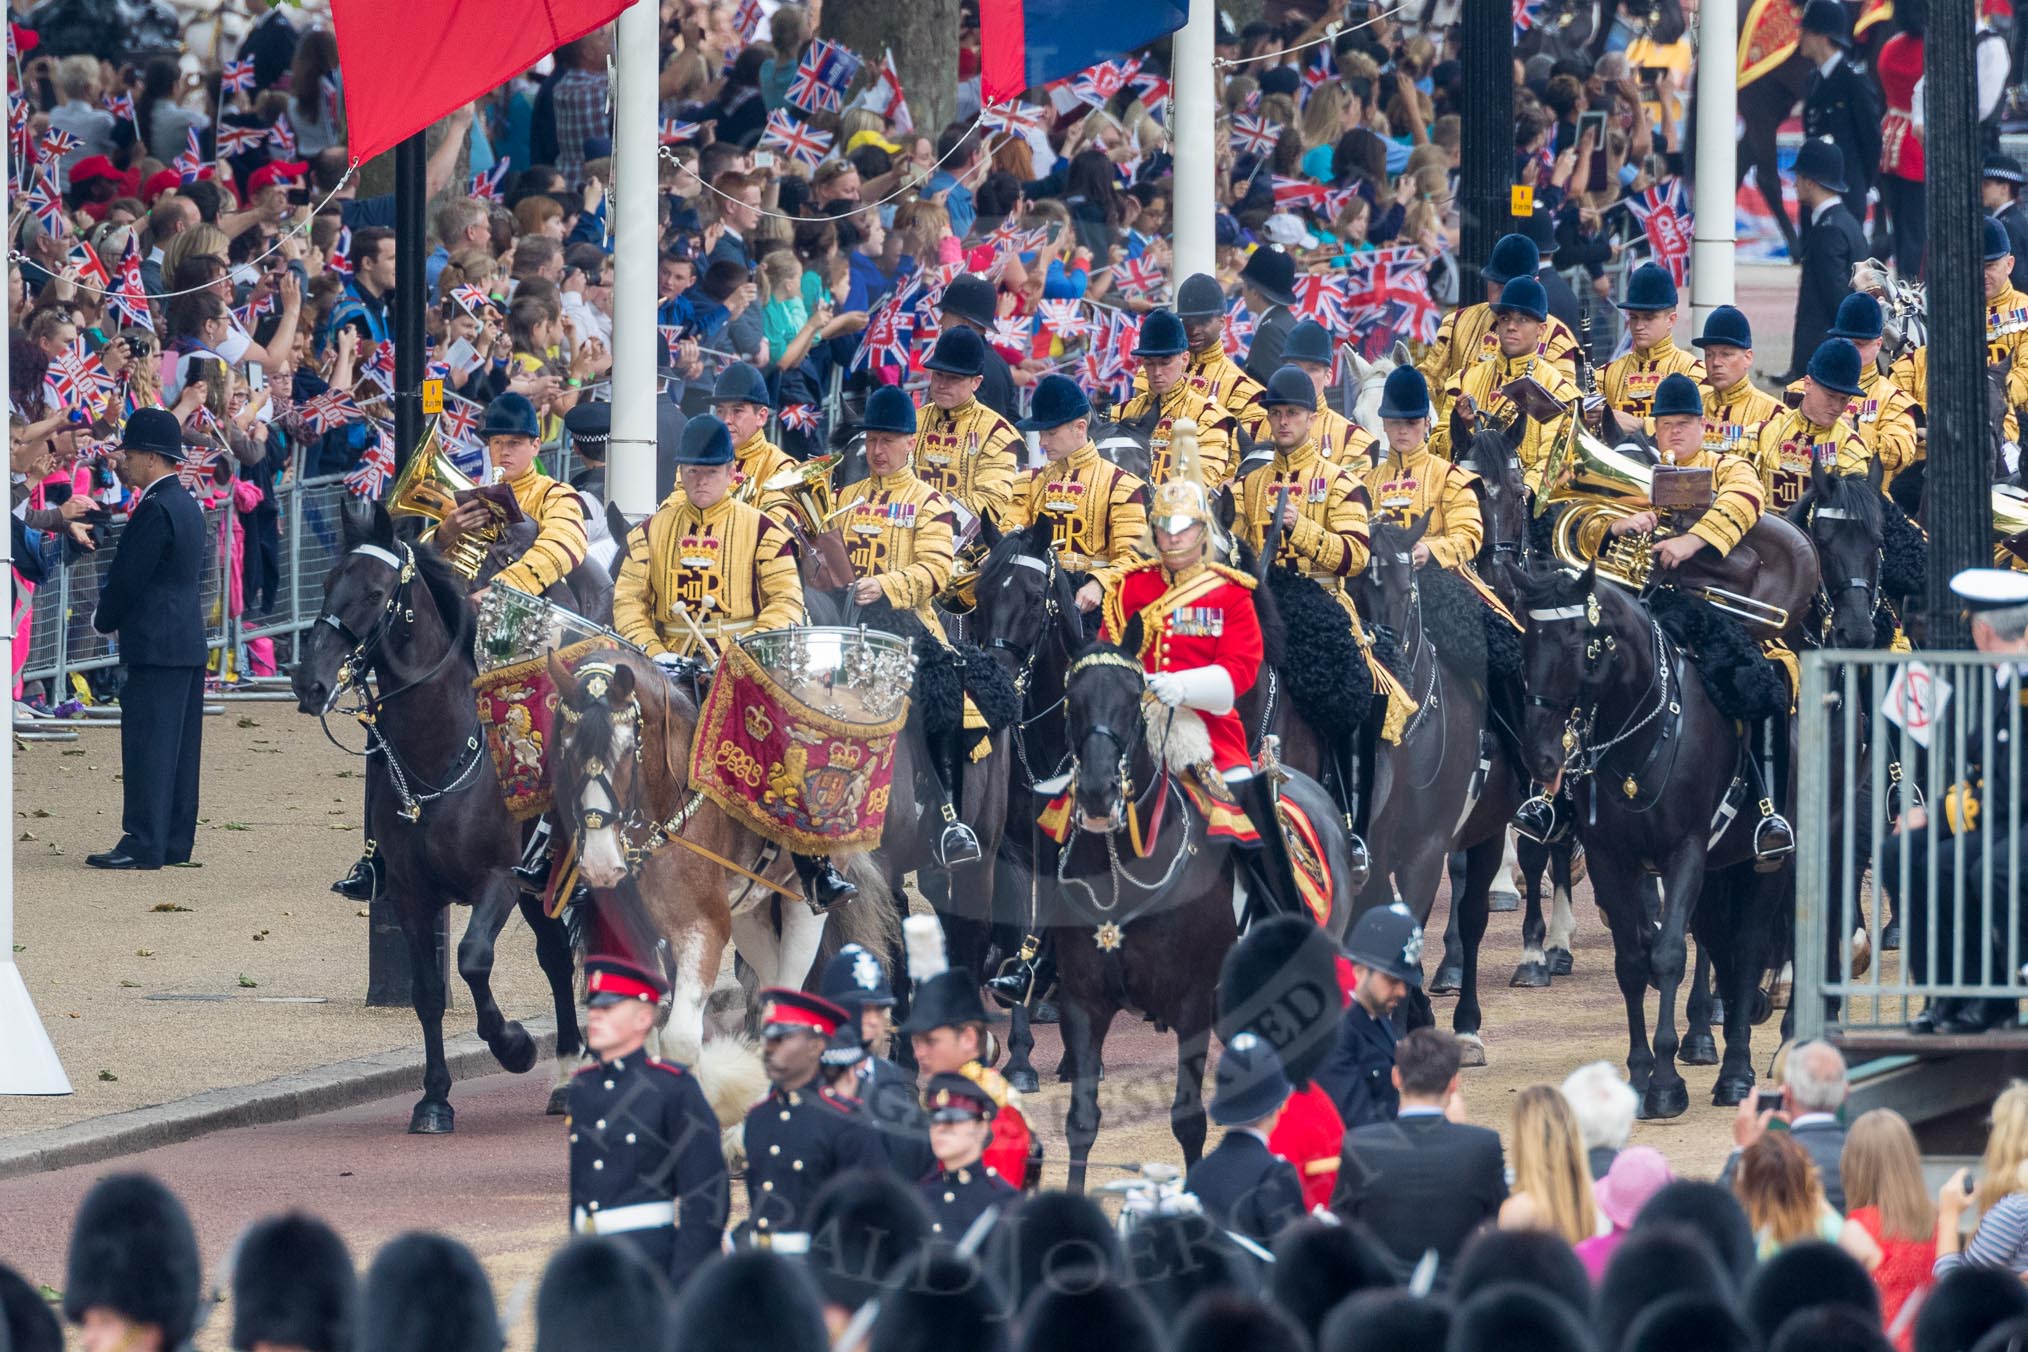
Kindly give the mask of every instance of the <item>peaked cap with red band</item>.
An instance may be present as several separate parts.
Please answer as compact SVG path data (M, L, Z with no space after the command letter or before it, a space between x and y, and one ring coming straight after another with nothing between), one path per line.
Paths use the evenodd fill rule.
M839 1026L852 1018L845 1009L829 1000L797 989L775 987L760 992L765 1010L762 1037L778 1037L794 1032L804 1032L828 1039Z
M668 988L659 975L627 959L611 956L600 956L586 959L587 1005L595 1009L630 1000L657 1003L668 994Z

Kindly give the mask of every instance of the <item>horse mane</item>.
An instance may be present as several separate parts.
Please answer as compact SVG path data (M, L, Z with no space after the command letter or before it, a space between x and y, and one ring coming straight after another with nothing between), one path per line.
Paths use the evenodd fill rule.
M476 614L467 599L465 581L434 548L424 544L417 544L412 551L418 575L429 593L448 632L452 646L469 653L476 629Z
M1807 532L1809 514L1814 507L1828 507L1849 513L1877 540L1884 535L1888 503L1869 475L1828 473L1813 477L1811 484L1789 512L1790 521Z
M1560 600L1587 590L1581 577L1561 568L1552 568L1541 570L1527 570L1522 573L1521 591L1524 601L1531 606Z
M1509 463L1514 454L1515 446L1508 438L1504 430L1496 426L1481 424L1469 439L1460 462L1477 473L1481 478L1495 480L1505 485L1509 482Z
M1051 546L1052 532L1047 522L1039 521L1022 528L1005 532L991 546L979 570L978 584L982 586L995 579L1019 557L1045 558Z

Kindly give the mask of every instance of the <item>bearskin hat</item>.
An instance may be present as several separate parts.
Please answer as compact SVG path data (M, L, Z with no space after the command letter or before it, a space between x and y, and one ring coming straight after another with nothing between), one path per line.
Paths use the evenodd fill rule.
M1186 1306L1199 1295L1214 1291L1252 1294L1260 1287L1259 1262L1240 1249L1228 1234L1203 1213L1178 1213L1156 1216L1135 1227L1126 1246L1128 1280L1162 1322L1172 1329Z
M1938 1280L1917 1316L1914 1333L1914 1352L1952 1352L1974 1346L1989 1331L2001 1323L2028 1314L2028 1291L2012 1272L1991 1268L1959 1267Z
M1710 1247L1698 1233L1678 1224L1637 1226L1617 1247L1596 1290L1593 1325L1605 1347L1619 1347L1638 1316L1650 1306L1671 1295L1694 1295L1729 1303L1735 1296L1733 1286Z
M1397 1287L1357 1292L1345 1299L1325 1321L1318 1342L1318 1352L1445 1352L1453 1312L1447 1301L1414 1295Z
M1274 1246L1275 1262L1268 1276L1275 1304L1302 1325L1314 1342L1331 1310L1355 1291L1394 1286L1395 1278L1387 1252L1361 1222L1329 1223L1311 1220L1292 1225L1282 1232Z
M927 1242L931 1234L931 1219L919 1195L894 1175L855 1170L833 1178L815 1195L808 1220L810 1246L804 1261L828 1304L853 1310L878 1294L881 1281Z
M1756 1243L1746 1214L1735 1196L1725 1186L1711 1181L1679 1179L1664 1186L1647 1201L1634 1222L1636 1232L1658 1225L1678 1225L1686 1227L1706 1243L1735 1288L1743 1288L1757 1261Z
M868 1339L868 1352L947 1352L958 1347L970 1352L1008 1352L1008 1319L1000 1295L973 1258L947 1245L939 1244L923 1250L891 1274Z
M388 1242L375 1257L367 1273L362 1291L359 1346L379 1352L501 1352L503 1336L490 1282L475 1256L460 1242L438 1234L411 1231Z
M1035 1292L1024 1309L1019 1352L1163 1352L1167 1339L1145 1300L1113 1279L1088 1271L1064 1275Z
M164 1347L174 1348L187 1340L197 1327L203 1272L193 1227L181 1202L158 1180L147 1174L118 1174L101 1179L83 1198L71 1236L63 1309L66 1317L76 1323L92 1308L109 1308L132 1322L160 1327Z
M1592 1352L1594 1344L1584 1325L1558 1298L1516 1282L1506 1282L1487 1287L1458 1307L1448 1345L1457 1352L1506 1352L1524 1347L1531 1352Z
M1582 1262L1562 1237L1542 1231L1489 1230L1480 1232L1465 1245L1451 1274L1449 1292L1454 1302L1463 1303L1478 1291L1502 1282L1522 1282L1562 1301L1574 1313L1588 1319L1592 1302L1592 1284Z
M1103 1211L1089 1197L1061 1192L1043 1191L1025 1197L1004 1213L988 1236L986 1268L1006 1294L1010 1307L1021 1310L1036 1291L1060 1283L1074 1270L1118 1278L1125 1270L1117 1233Z
M674 1346L674 1299L667 1280L633 1245L614 1237L577 1238L555 1253L545 1268L536 1299L536 1352L609 1352L616 1347L637 1347L647 1352L665 1352Z
M801 1262L767 1251L753 1251L720 1258L699 1269L688 1281L678 1307L677 1321L686 1348L736 1348L743 1352L804 1352L829 1346L819 1293Z
M63 1335L60 1323L46 1300L13 1269L0 1264L0 1336L0 1342L15 1352L63 1352Z
M1185 1312L1175 1332L1174 1352L1308 1352L1310 1341L1302 1329L1281 1308L1250 1297L1214 1292L1197 1299Z
M1766 1344L1770 1352L1892 1352L1893 1346L1876 1321L1848 1304L1813 1304L1800 1309L1782 1323L1779 1330Z
M1643 1311L1628 1329L1623 1352L1752 1352L1758 1345L1730 1303L1707 1296L1682 1295L1664 1298Z
M1764 1342L1772 1342L1777 1331L1792 1316L1810 1307L1836 1305L1853 1308L1879 1326L1879 1290L1859 1262L1836 1245L1817 1241L1790 1245L1761 1264L1748 1287L1745 1308L1750 1323Z
M1310 1081L1335 1044L1344 1005L1337 974L1337 949L1330 937L1306 917L1283 915L1259 922L1227 953L1220 974L1218 1035L1227 1043L1241 1031L1252 1031L1273 1045L1292 1083L1300 1086Z
M298 1212L258 1221L243 1234L237 1246L232 1279L233 1323L231 1346L242 1352L261 1342L323 1352L350 1352L357 1299L357 1278L349 1250L333 1230L321 1221Z

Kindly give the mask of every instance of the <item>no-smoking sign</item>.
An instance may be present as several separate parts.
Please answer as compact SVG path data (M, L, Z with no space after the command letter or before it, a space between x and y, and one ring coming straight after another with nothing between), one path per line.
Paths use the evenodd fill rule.
M1909 662L1897 672L1887 691L1883 713L1887 719L1905 730L1911 739L1924 748L1930 747L1933 730L1941 720L1952 690L1950 683L1919 662Z

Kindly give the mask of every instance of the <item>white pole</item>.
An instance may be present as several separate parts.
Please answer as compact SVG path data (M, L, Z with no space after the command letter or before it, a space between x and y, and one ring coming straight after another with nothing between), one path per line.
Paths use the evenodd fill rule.
M1216 87L1213 64L1215 49L1216 0L1191 0L1189 21L1174 35L1172 49L1174 176L1172 205L1174 246L1174 276L1178 281L1196 273L1215 274L1215 119Z
M0 854L0 1095L56 1095L73 1091L26 987L13 955L14 867L12 840ZM12 613L11 523L9 532L0 537L0 574L7 578L10 601L8 623L0 626L0 669L12 673L13 622ZM0 817L13 822L12 753L0 755ZM8 388L8 355L5 344L0 344L0 388ZM0 182L5 182L9 137L0 135ZM0 332L9 328L8 297L0 290Z
M636 0L617 19L614 61L612 227L614 246L614 303L611 437L607 488L609 497L631 521L647 516L656 508L656 412L658 349L656 319L658 276L658 162L659 8L652 0Z
M1735 235L1737 90L1736 86L1737 0L1702 0L1698 21L1696 142L1693 194L1693 250L1690 273L1693 321L1699 333L1713 308L1735 303Z

